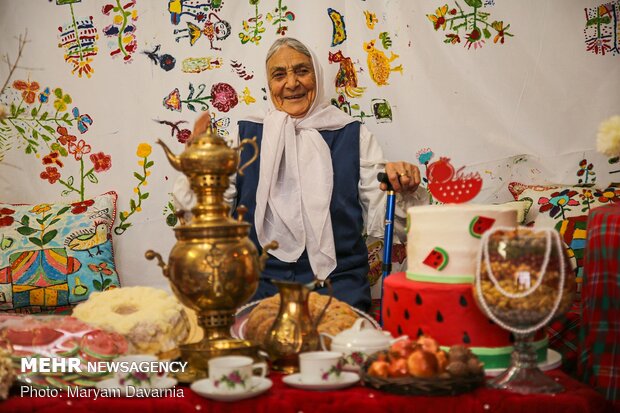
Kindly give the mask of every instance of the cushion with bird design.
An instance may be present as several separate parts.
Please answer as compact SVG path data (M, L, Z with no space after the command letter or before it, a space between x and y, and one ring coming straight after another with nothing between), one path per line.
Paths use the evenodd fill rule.
M114 259L111 231L115 219L117 194L112 191L93 198L73 203L41 203L32 205L0 203L0 311L27 313L56 313L69 312L72 306L87 299L92 292L109 290L120 286Z

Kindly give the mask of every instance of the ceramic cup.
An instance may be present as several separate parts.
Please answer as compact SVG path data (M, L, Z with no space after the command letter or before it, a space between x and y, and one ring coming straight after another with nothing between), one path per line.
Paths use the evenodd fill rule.
M316 351L314 352L307 352L299 354L300 379L303 383L312 384L325 384L336 383L342 380L341 372L345 363L341 352Z
M253 372L256 368L261 371L259 377L265 377L267 370L267 364L263 362L254 363L252 358L244 356L224 356L213 358L208 361L209 378L213 386L214 391L221 393L226 393L230 394L246 392L250 390L252 377L254 376Z
M128 355L119 357L113 361L119 363L119 367L115 374L115 376L121 386L130 386L146 388L156 387L156 381L166 376L165 371L159 371L154 363L159 361L158 357L151 355Z

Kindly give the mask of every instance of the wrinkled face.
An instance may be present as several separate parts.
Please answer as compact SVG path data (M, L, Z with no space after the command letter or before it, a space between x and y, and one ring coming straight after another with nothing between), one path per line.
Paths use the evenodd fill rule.
M283 111L293 117L303 117L309 110L316 96L316 82L315 75L311 58L287 46L284 46L271 56L267 63L267 71L268 81L271 97L276 109Z

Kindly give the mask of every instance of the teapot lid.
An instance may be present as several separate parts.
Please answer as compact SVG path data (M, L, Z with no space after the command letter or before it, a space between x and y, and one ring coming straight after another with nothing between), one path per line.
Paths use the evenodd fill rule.
M333 342L335 344L345 346L349 345L370 346L372 347L377 346L388 346L393 338L389 332L380 330L373 328L368 328L369 324L368 320L362 318L358 318L352 327L341 332L334 337Z

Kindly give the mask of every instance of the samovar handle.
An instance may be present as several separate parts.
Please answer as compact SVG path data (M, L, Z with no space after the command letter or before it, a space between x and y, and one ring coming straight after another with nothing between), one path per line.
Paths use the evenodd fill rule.
M271 241L271 242L264 246L263 249L262 253L259 258L259 269L261 272L264 270L268 256L267 251L270 250L276 249L280 246L279 245L277 241Z
M162 269L163 274L167 279L168 277L168 267L167 265L160 254L152 250L146 250L145 255L146 259L150 260L157 259L158 263L158 264Z
M248 138L244 139L240 142L239 146L233 149L240 151L242 147L247 144L252 145L254 149L254 155L244 164L239 167L237 171L238 174L243 176L243 170L246 168L258 158L259 151L258 146L256 142L256 137Z

